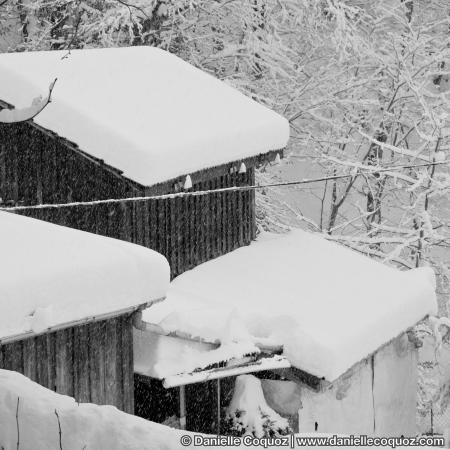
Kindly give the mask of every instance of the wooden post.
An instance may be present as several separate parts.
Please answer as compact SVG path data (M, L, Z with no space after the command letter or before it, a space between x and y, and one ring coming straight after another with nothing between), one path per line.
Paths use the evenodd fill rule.
M179 390L179 394L180 412L180 428L184 430L186 429L186 398L185 387L186 386L182 385Z
M130 414L134 414L134 377L133 342L133 326L132 324L133 320L132 316L123 317L122 324L122 374L124 402L124 411Z
M444 446L444 448L450 448L450 427L444 430L443 435L445 441Z
M82 325L74 328L74 392L75 400L78 402L92 402L90 383L90 379L89 375L90 371L90 365L89 350L90 346L89 335L89 325Z
M220 435L221 428L220 424L221 420L221 406L220 379L215 380L218 382L216 383L217 389L217 435Z
M58 393L70 396L74 396L74 380L73 365L74 361L73 354L73 329L69 328L67 329L60 330L55 333L55 361L56 365L55 372L55 389Z

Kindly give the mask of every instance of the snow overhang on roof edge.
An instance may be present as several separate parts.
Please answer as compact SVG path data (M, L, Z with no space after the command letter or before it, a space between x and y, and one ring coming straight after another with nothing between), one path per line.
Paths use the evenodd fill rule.
M232 167L238 164L244 163L247 167L257 167L265 163L275 161L279 155L283 160L285 157L286 147L265 150L257 155L250 156L235 160L229 160L218 165L214 165L196 170L190 173L183 173L177 176L172 177L162 181L147 185L139 182L125 175L120 168L110 165L102 159L87 152L78 146L78 144L52 130L52 129L43 127L32 120L27 121L27 123L41 132L53 138L57 138L61 142L71 151L90 161L91 163L101 167L120 179L124 180L135 188L149 190L155 195L161 193L167 194L167 186L182 182L187 175L190 175L194 183L203 182L205 178L202 174L218 171L222 174L225 167ZM13 108L13 106L0 98L0 108Z
M41 331L35 332L31 330L23 333L7 336L0 339L0 346L2 345L11 343L57 331L77 326L85 325L89 323L98 322L103 320L107 320L127 314L130 314L138 312L155 304L164 301L166 297L161 297L161 298L131 306L114 311L84 318L48 327Z

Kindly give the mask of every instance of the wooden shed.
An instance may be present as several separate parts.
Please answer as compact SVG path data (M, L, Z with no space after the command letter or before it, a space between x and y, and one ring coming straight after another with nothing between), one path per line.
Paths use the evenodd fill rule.
M135 370L144 378L162 379L166 388L186 389L186 403L191 402L179 415L186 413L186 424L198 431L215 431L207 427L227 405L225 398L229 398L230 382L214 384L214 380L231 379L238 375L250 372L263 379L262 386L268 404L277 412L288 417L297 431L339 434L359 434L389 436L416 435L417 349L408 332L416 323L437 311L433 271L428 267L402 272L303 230L293 230L283 235L261 233L250 246L238 249L183 274L172 281L165 302L144 311L140 335L135 334ZM189 394L191 384L204 387L196 389L197 397ZM197 421L194 417L202 414L211 420Z
M220 81L162 50L148 47L72 51L65 57L65 52L35 52L0 55L0 106L20 108L29 103L33 97L46 92L48 83L57 77L51 104L31 122L0 125L0 195L3 206L49 204L170 194L186 190L199 191L255 184L255 167L281 155L289 137L289 125L285 119ZM167 257L173 277L201 263L250 243L255 236L254 192L246 190L206 195L69 207L26 210L21 213L59 224L129 241L154 249Z
M78 401L113 405L128 413L134 413L133 320L137 312L164 298L169 282L169 267L164 257L151 250L124 242L62 227L22 216L1 212L0 217L0 270L2 274L0 282L0 368L20 372L42 385L59 393L72 396Z

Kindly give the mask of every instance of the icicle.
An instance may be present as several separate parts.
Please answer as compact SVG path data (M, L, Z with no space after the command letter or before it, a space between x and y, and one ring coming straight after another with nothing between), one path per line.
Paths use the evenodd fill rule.
M394 186L397 188L399 188L398 178L397 174L394 174L393 181Z
M239 169L238 173L241 174L245 174L246 172L246 166L244 162L242 162Z
M192 188L192 181L190 175L187 175L184 184L184 190L188 190Z
M274 160L274 164L280 164L281 160L280 154L278 152Z

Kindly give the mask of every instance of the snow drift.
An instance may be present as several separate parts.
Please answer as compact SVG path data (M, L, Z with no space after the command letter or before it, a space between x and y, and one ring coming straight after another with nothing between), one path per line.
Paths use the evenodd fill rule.
M33 382L24 376L12 371L0 370L0 447L9 450L58 450L134 450L150 449L155 450L177 450L184 448L193 450L200 447L192 445L180 446L180 440L183 435L194 437L193 433L173 429L124 413L113 407L79 403L72 398L55 393ZM239 449L263 448L241 445ZM287 447L270 447L276 450ZM219 447L213 445L207 448L215 449ZM300 448L311 448L306 445ZM318 449L327 447L317 446ZM351 447L340 447L344 449Z
M0 370L0 448L7 450L15 450L19 439L19 450L60 450L59 425L61 429L61 447L65 450L90 450L140 450L147 448L162 450L178 449L180 445L180 434L167 427L124 413L111 406L99 406L92 404L76 403L73 398L55 393L33 382L27 378L15 372ZM18 422L19 434L16 428Z

